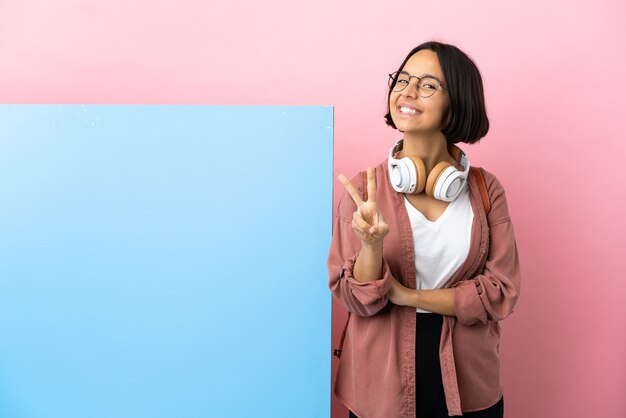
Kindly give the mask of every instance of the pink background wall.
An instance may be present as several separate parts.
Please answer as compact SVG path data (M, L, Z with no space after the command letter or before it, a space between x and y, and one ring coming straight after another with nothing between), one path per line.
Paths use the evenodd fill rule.
M484 77L491 131L481 144L464 147L473 165L482 165L494 172L505 186L517 236L523 271L522 297L515 313L503 323L502 351L507 418L548 417L626 417L626 275L624 268L626 194L620 164L626 150L623 140L626 103L626 3L620 0L494 2L489 1L387 2L319 0L315 2L272 1L186 2L164 1L0 0L0 103L90 103L280 105L335 105L335 170L349 174L382 160L399 134L383 124L387 74L395 70L410 49L429 38L456 44L475 59ZM346 314L337 306L332 339L336 342ZM344 417L345 410L334 402L334 418ZM335 198L341 191L340 182L335 182Z

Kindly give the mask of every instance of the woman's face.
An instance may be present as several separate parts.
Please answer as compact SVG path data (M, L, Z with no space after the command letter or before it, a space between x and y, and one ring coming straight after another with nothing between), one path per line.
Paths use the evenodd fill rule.
M421 97L418 93L417 79L413 77L401 92L391 92L389 105L391 117L397 128L400 132L419 134L440 133L449 105L449 96L440 86L433 95L427 98ZM428 75L433 76L442 81L445 87L446 83L436 53L430 50L421 50L412 55L401 70L412 76L423 77ZM415 110L416 114L399 111L403 106Z

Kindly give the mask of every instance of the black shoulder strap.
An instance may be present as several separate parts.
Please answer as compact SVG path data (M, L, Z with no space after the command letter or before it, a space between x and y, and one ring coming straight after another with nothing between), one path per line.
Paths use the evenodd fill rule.
M491 205L486 185L482 171L482 169L478 167L470 167L470 171L473 173L476 178L480 191L484 208L487 216L491 210Z

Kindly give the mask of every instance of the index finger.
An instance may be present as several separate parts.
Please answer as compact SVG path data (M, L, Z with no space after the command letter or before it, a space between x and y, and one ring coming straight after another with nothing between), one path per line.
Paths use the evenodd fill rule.
M376 184L375 169L371 167L367 167L367 182L368 198L368 202L376 202Z
M338 178L342 183L358 207L359 207L363 204L363 200L362 200L358 191L351 183L343 174L339 174Z

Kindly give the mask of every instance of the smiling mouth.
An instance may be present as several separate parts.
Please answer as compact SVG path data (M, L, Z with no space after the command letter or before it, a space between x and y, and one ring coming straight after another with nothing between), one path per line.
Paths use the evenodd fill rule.
M402 106L398 108L399 113L403 115L412 116L416 116L421 114L421 112L411 108L403 106Z

